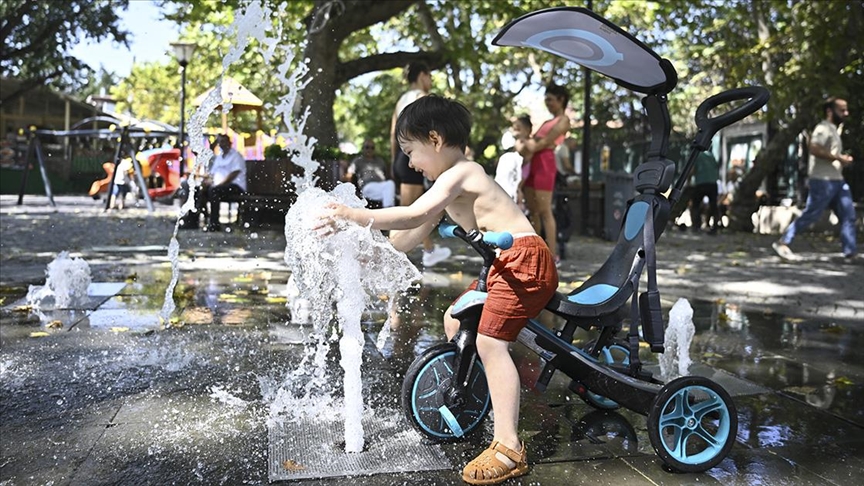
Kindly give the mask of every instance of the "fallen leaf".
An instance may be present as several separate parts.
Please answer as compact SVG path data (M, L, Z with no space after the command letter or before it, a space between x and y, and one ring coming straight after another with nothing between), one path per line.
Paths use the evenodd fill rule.
M36 338L46 337L50 335L49 333L42 331L37 331L35 332L31 332L29 337Z
M117 333L130 331L128 327L111 327L110 329L111 331Z
M20 306L16 306L14 309L13 307L13 312L17 312L26 313L30 312L32 310L32 306L30 305L24 305Z
M846 332L846 330L843 326L834 324L831 324L826 327L820 328L821 333L822 332L836 334L841 334Z
M47 328L55 329L64 327L62 321L58 320L53 320L46 325Z
M846 377L837 377L834 381L835 384L842 387L843 386L849 386L854 384L854 382Z
M282 465L285 470L292 471L298 471L303 470L306 468L305 467L294 461L289 459L290 460L287 460L283 461Z

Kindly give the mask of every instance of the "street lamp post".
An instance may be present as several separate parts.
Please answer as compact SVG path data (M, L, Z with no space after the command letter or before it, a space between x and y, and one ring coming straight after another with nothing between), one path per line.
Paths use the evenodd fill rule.
M179 144L180 152L180 158L179 175L182 177L184 173L186 161L184 156L185 150L185 95L186 67L191 59L196 46L194 43L182 42L175 42L170 44L181 67L181 87L180 110Z

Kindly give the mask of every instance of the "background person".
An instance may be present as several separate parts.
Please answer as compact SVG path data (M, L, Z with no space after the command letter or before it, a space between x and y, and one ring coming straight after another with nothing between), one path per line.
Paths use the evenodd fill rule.
M575 173L573 161L573 157L578 147L578 142L576 138L572 137L567 137L564 141L555 148L555 153L556 167L559 184L562 183L566 187L567 178Z
M523 183L526 175L525 166L531 167L523 155L525 142L529 138L532 127L531 120L527 114L512 118L510 130L502 138L502 147L508 151L500 156L496 166L495 180L523 210L527 214L524 202ZM530 153L526 154L530 160Z
M698 154L694 163L693 190L690 210L692 227L693 231L698 231L702 228L703 200L708 198L708 216L709 234L716 234L720 224L720 216L718 208L718 193L719 163L709 150Z
M392 207L395 203L395 183L386 177L387 170L385 162L375 154L375 143L370 139L366 139L363 144L361 154L352 160L348 166L343 180L356 184L364 198L368 200L380 201L382 207Z
M417 62L408 65L405 70L405 75L409 85L409 90L402 95L398 100L392 116L390 137L393 178L398 186L400 205L407 206L411 204L421 196L425 190L423 175L409 167L409 158L402 152L396 139L396 121L405 107L429 93L432 85L431 72L426 64ZM431 237L423 239L423 254L422 261L424 266L429 267L433 266L448 258L451 253L450 249L433 244Z
M794 239L796 234L816 222L824 210L830 207L840 219L840 236L843 256L850 259L857 255L855 219L856 217L850 188L843 178L842 167L853 163L853 156L844 154L839 127L849 114L846 100L831 97L823 105L824 119L813 129L809 145L809 171L808 185L809 191L804 212L791 223L779 241L772 244L773 249L782 259L793 260L798 259L788 246Z
M553 195L557 173L554 149L563 142L570 127L570 120L565 114L565 109L569 101L569 95L564 87L553 83L547 86L544 102L548 110L553 117L542 124L535 133L533 139L527 141L525 149L532 153L530 173L524 183L524 191L532 225L538 233L542 230L546 243L555 254L556 264L560 261L557 248L557 227L552 207Z
M199 214L209 204L209 222L204 231L210 232L220 230L219 215L221 201L229 196L237 196L245 192L247 188L246 171L246 163L244 158L237 150L233 149L230 138L224 134L217 136L216 142L220 150L219 154L215 156L209 172L196 192L195 199Z
M127 157L122 159L115 169L113 180L114 184L112 196L110 196L109 209L115 208L120 210L124 209L126 195L130 192L132 184L132 176L134 173L134 166L131 158Z

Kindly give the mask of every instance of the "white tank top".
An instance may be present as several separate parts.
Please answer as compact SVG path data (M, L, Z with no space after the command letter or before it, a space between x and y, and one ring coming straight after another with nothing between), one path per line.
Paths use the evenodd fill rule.
M397 117L404 109L407 106L425 95L423 91L418 89L414 89L407 92L402 95L399 99L397 103L396 108Z

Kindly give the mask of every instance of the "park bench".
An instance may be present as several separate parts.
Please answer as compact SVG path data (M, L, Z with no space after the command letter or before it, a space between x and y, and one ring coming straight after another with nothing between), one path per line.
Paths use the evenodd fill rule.
M223 199L229 206L228 214L236 213L237 223L245 227L259 228L280 227L284 224L285 215L296 199L296 192L290 177L302 174L302 169L292 163L287 159L246 160L247 172L247 189L244 193ZM231 210L236 204L236 212Z

